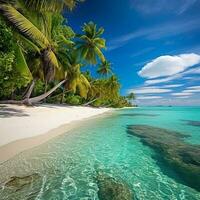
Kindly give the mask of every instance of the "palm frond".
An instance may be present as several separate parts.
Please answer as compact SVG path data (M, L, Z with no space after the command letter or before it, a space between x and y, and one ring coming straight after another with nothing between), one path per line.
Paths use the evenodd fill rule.
M101 61L101 62L105 62L105 58L101 50L97 47L95 47L95 51Z
M97 72L98 73L102 75L107 75L111 73L112 73L111 66L112 64L108 61L106 59L106 61L100 64L98 69Z
M100 48L105 48L106 47L106 43L105 39L99 38L95 38L93 41L96 45L97 46Z
M11 5L3 4L1 5L0 6L0 10L9 22L22 33L25 37L30 38L33 42L37 43L40 47L45 48L50 45L48 40L42 32L35 26L25 17Z
M59 12L63 9L63 5L64 5L62 0L24 0L26 6L31 9L38 11L50 11Z
M29 81L31 81L33 78L31 73L27 64L23 53L20 46L17 43L16 47L15 56L16 54L15 66L18 71L21 75L22 77Z
M22 35L18 34L18 36L22 42L26 44L26 46L27 46L31 49L39 53L40 53L40 50L37 45L36 45L31 41Z
M88 94L89 90L91 87L89 82L83 74L81 74L78 81L77 86L77 87L79 91L80 96L86 99Z
M57 12L61 12L65 5L69 10L70 10L74 9L78 2L83 2L83 0L24 0L25 2L25 4L28 8L33 9L37 11L43 11Z
M56 55L54 53L52 50L48 50L47 57L49 61L49 63L53 64L54 67L59 68L59 66Z

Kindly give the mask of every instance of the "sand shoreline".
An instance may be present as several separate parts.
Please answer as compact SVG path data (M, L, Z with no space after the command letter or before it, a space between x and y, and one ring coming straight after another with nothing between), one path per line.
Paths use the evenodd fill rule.
M47 105L43 105L35 107L30 107L11 105L0 105L0 164L8 160L17 154L23 151L34 147L44 143L51 139L68 131L78 126L79 123L92 118L96 117L109 111L112 109L106 108L96 108L76 106L67 106Z

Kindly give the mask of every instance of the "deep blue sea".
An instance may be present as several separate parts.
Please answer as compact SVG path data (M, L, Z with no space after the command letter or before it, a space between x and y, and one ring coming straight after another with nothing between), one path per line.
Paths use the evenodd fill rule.
M158 163L154 156L155 152L153 148L145 145L136 137L130 137L127 132L127 125L147 125L166 129L190 135L191 136L185 139L185 143L200 144L200 126L198 125L200 121L200 107L142 107L131 109L120 109L85 122L81 122L77 127L63 135L57 137L44 144L32 149L26 151L16 156L10 160L0 165L0 200L7 200L98 200L98 190L99 190L96 179L96 172L100 171L122 182L128 186L134 195L135 199L142 200L200 200L200 192L185 184L181 181L179 175L169 166L164 163ZM32 174L39 174L40 178L37 178L30 183L25 185L18 189L11 187L6 187L5 184L11 177L19 177L28 176Z

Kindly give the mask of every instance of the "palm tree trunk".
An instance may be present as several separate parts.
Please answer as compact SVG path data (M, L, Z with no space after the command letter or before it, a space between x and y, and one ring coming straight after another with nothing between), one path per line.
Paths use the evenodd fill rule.
M65 82L67 80L64 80L62 81L52 88L52 89L45 93L41 95L36 97L30 98L27 99L27 98L20 101L11 100L1 101L0 102L2 104L13 104L24 105L22 104L26 105L31 106L32 104L40 102L42 100L47 97L51 94Z
M33 80L27 91L24 96L24 99L29 99L31 95L35 85L35 80Z
M51 94L65 82L67 80L64 80L62 81L52 88L52 89L45 93L39 96L31 98L29 100L31 104L37 103L46 98Z
M83 105L83 106L87 106L99 99L100 98L96 98L84 104Z
M65 88L63 88L62 94L60 102L62 104L64 99L65 93Z
M46 79L45 81L45 89L44 93L48 92L47 91L47 89L48 85ZM44 98L44 102L46 103L46 98Z
M110 107L114 104L112 102L111 104L105 105L103 105L107 107L106 108Z

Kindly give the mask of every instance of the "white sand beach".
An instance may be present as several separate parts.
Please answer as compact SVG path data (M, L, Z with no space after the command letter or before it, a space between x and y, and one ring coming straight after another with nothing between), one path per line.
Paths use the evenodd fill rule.
M10 158L16 154L22 151L33 147L43 143L56 136L65 132L70 129L70 125L74 123L73 122L82 120L102 114L111 110L112 109L106 108L96 108L76 106L65 106L51 105L45 104L47 105L43 105L35 107L30 107L14 105L0 105L0 163Z

